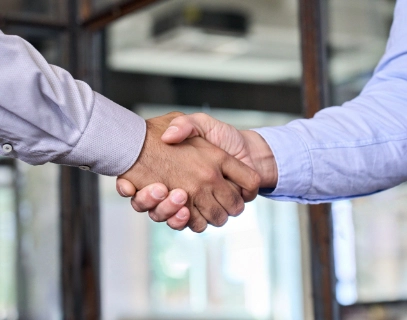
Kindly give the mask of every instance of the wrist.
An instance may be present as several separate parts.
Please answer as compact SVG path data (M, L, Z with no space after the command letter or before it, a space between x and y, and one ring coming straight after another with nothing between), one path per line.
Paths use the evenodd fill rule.
M261 179L260 188L275 188L277 184L278 178L278 170L275 158L273 152L268 144L261 135L254 131L248 130L240 131L245 140L245 143L249 151L250 156L254 165L254 170L260 175Z

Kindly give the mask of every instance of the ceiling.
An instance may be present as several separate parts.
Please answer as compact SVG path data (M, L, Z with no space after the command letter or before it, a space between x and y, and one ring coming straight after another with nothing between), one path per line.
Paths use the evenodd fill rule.
M109 29L109 48L108 63L110 68L117 71L188 77L193 78L259 83L292 82L300 82L301 72L297 1L293 0L188 0L167 0L120 20ZM333 81L339 83L347 81L372 70L383 52L391 18L393 2L384 0L331 0L329 10L329 41L331 49L331 72ZM225 32L221 30L210 30L186 23L175 23L163 34L155 37L153 33L154 27L160 19L169 17L176 12L180 12L188 21L188 11L198 14L204 10L237 12L247 20L248 27L246 32L242 33Z

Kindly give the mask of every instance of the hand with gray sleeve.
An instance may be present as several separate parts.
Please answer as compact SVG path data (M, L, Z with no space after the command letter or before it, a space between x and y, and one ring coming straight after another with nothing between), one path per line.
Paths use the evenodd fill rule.
M237 215L244 209L244 202L253 199L257 194L259 177L256 172L222 150L199 137L181 144L171 146L161 141L160 137L170 122L177 114L171 114L146 121L132 112L120 106L92 90L86 83L74 79L67 71L48 63L36 49L20 37L5 34L0 32L0 155L19 159L33 165L39 165L49 162L77 167L100 174L112 176L122 175L140 189L156 182L168 189L189 197L183 203L188 209L191 215L188 223L192 230L199 232L205 229L208 221L216 225L222 225L230 214Z

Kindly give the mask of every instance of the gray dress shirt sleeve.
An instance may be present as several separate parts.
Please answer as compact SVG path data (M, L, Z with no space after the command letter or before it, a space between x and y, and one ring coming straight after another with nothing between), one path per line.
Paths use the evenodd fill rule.
M126 172L136 160L144 143L146 128L144 120L132 112L118 105L92 90L86 83L74 79L67 71L47 63L40 53L26 41L19 37L3 34L0 30L0 155L16 158L33 165L39 165L47 162L80 167L101 174L115 176Z

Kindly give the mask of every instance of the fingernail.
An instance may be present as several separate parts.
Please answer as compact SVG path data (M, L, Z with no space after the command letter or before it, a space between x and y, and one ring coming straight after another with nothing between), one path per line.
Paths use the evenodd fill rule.
M127 197L128 195L123 191L121 186L119 186L119 191L122 196Z
M166 194L165 194L164 190L163 190L159 187L155 187L153 188L151 193L153 197L157 199L162 200L164 199Z
M176 204L181 204L185 202L186 200L185 195L180 192L174 192L171 196L171 200Z
M164 133L164 135L171 135L177 132L178 132L179 128L178 130L178 127L174 126L170 126Z

